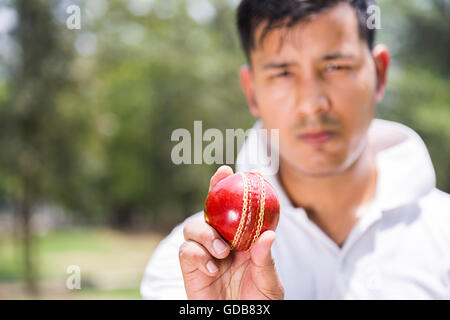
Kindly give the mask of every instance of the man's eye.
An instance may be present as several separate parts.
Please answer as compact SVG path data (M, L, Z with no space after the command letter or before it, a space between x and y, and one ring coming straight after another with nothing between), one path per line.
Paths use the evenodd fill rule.
M288 77L292 75L292 73L287 71L284 71L280 73L275 76L275 77L280 78Z
M337 65L332 64L334 65L330 65L326 66L325 71L335 71L346 70L351 69L347 66Z

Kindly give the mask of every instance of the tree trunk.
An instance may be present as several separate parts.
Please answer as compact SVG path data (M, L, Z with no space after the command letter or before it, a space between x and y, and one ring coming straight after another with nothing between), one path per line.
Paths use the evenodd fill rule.
M34 265L34 261L32 237L31 217L32 213L31 204L28 193L25 191L19 207L21 220L21 236L23 253L24 271L25 289L27 294L33 297L38 296L38 289Z

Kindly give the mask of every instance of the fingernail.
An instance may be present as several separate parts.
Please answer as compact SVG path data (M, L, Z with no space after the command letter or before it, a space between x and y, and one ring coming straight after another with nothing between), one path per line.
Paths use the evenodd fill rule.
M216 273L218 270L218 268L213 261L209 261L206 266L206 267L210 273Z
M223 253L227 250L227 246L222 240L216 239L215 239L213 243L214 250L215 250L217 254L221 255Z

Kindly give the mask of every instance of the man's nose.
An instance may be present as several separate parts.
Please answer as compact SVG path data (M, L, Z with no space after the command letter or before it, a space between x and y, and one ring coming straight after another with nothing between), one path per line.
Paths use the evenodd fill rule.
M324 89L320 84L314 81L310 80L306 80L298 89L297 94L296 109L296 113L298 117L311 116L327 112L331 106L330 101Z

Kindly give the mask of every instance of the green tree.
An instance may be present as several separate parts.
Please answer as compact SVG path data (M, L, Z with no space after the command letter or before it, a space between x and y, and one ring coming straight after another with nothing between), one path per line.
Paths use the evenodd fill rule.
M393 2L381 0L382 10L382 16L384 27L380 32L380 41L387 43L391 50L393 57L393 62L386 97L379 109L379 115L383 118L401 122L416 130L424 140L429 150L436 172L438 187L450 193L450 146L448 142L450 138L450 88L450 61L448 57L450 50L450 2L443 0L425 1L403 1Z
M24 277L28 292L35 295L38 291L36 279L37 273L34 262L33 248L34 240L30 222L34 207L40 203L57 202L59 187L64 186L70 187L69 177L76 160L72 143L77 137L72 135L73 123L70 119L66 119L58 107L57 101L59 93L70 84L67 73L71 52L61 47L58 32L60 26L56 25L51 13L51 4L47 1L36 1L16 0L10 4L17 14L19 22L10 35L17 46L17 63L8 66L9 78L6 85L8 92L0 105L0 178L9 197L14 202L17 216L20 221L20 228L23 247Z

